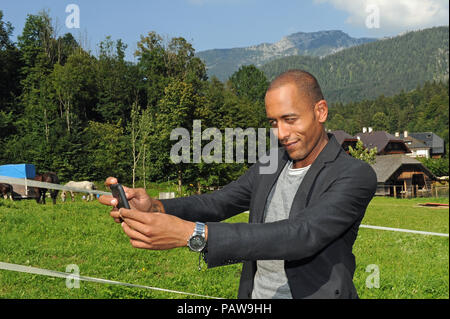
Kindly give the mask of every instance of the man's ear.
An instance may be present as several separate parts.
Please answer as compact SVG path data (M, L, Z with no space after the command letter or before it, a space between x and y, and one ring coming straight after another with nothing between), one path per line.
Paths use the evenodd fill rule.
M316 119L322 124L327 120L328 112L328 106L326 100L321 100L316 103L314 113L315 111Z

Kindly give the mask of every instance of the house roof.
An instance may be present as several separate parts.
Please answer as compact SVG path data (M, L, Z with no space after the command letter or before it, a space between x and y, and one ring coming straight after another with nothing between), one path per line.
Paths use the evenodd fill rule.
M407 137L402 138L410 149L429 149L431 148L421 141L411 136L407 136Z
M421 170L425 172L429 176L433 179L436 179L432 172L427 169L421 162L411 157L404 154L391 154L389 155L384 155L376 156L376 160L374 164L371 165L376 173L378 182L383 183L387 181L402 165L410 164L420 166Z
M336 131L331 131L331 132L335 137L338 143L342 145L345 140L357 141L357 139L356 137L349 134L342 130L334 130Z
M404 144L404 141L399 137L397 137L384 131L371 131L373 132L361 133L357 133L357 137L361 137L360 138L366 148L371 149L377 146L377 152L381 152L385 148L389 142L399 142ZM409 150L405 143L405 146L408 152Z
M413 133L409 133L408 135L413 137L421 141L427 146L431 148L432 153L441 153L443 154L445 152L444 145L445 147L444 140L433 132L415 132Z

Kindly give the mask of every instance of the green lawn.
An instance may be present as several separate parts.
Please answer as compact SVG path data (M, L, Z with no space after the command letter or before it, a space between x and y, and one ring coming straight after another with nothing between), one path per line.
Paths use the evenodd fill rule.
M33 201L11 201L0 200L0 261L60 271L64 272L69 264L77 264L81 275L225 298L236 298L241 264L209 269L203 264L202 270L198 272L198 254L192 253L186 248L169 251L147 251L132 248L119 226L109 216L109 208L95 202L82 202L79 198L74 202L40 205ZM354 279L360 298L449 298L449 253L448 238L410 234L361 228L354 249L357 265ZM81 281L79 289L68 289L64 279L0 270L0 298L191 298L185 295ZM367 211L363 224L445 233L449 232L449 210L443 209L418 207L417 202L448 202L448 199L402 199L374 198ZM379 288L368 288L365 281L372 273L365 270L370 265L375 265L379 270ZM232 218L227 222L246 222L249 215L244 213Z
M357 267L355 274L354 281L361 298L449 298L449 241L448 237L431 236L361 228L353 250L356 257ZM426 199L422 198L410 199L399 199L375 197L369 206L362 224L443 233L449 233L449 209L417 207L417 203L435 202L448 203L448 199ZM368 265L378 265L380 279L378 288L366 288L366 279L373 272L365 272Z

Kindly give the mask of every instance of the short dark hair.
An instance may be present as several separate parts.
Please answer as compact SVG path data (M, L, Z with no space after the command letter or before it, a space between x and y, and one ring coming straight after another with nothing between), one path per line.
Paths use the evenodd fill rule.
M286 84L291 83L295 85L301 94L307 95L311 100L314 105L319 101L324 99L323 93L317 80L313 75L306 71L297 69L293 69L285 72L276 77L270 84L267 91L280 87Z

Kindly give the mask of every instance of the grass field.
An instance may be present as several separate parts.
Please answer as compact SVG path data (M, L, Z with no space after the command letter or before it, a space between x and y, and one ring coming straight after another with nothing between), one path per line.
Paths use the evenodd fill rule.
M236 298L241 268L241 264L209 269L202 262L202 270L198 272L198 254L191 253L186 247L169 251L147 251L132 248L122 230L109 216L109 208L95 202L84 202L79 198L74 202L40 205L30 200L12 202L0 199L0 261L65 272L68 264L76 264L80 270L80 275L225 298ZM354 249L357 265L354 281L361 298L407 299L412 298L449 298L449 237L429 236L361 228ZM78 289L67 289L65 279L0 270L0 298L191 298L189 296L151 290L87 282L82 281ZM430 201L448 203L448 199L406 199L374 198L368 208L363 224L445 233L449 233L449 210L443 209L417 207L418 203ZM366 281L375 274L372 267L379 270L379 288L366 286ZM244 213L234 217L226 222L247 222L248 214Z

